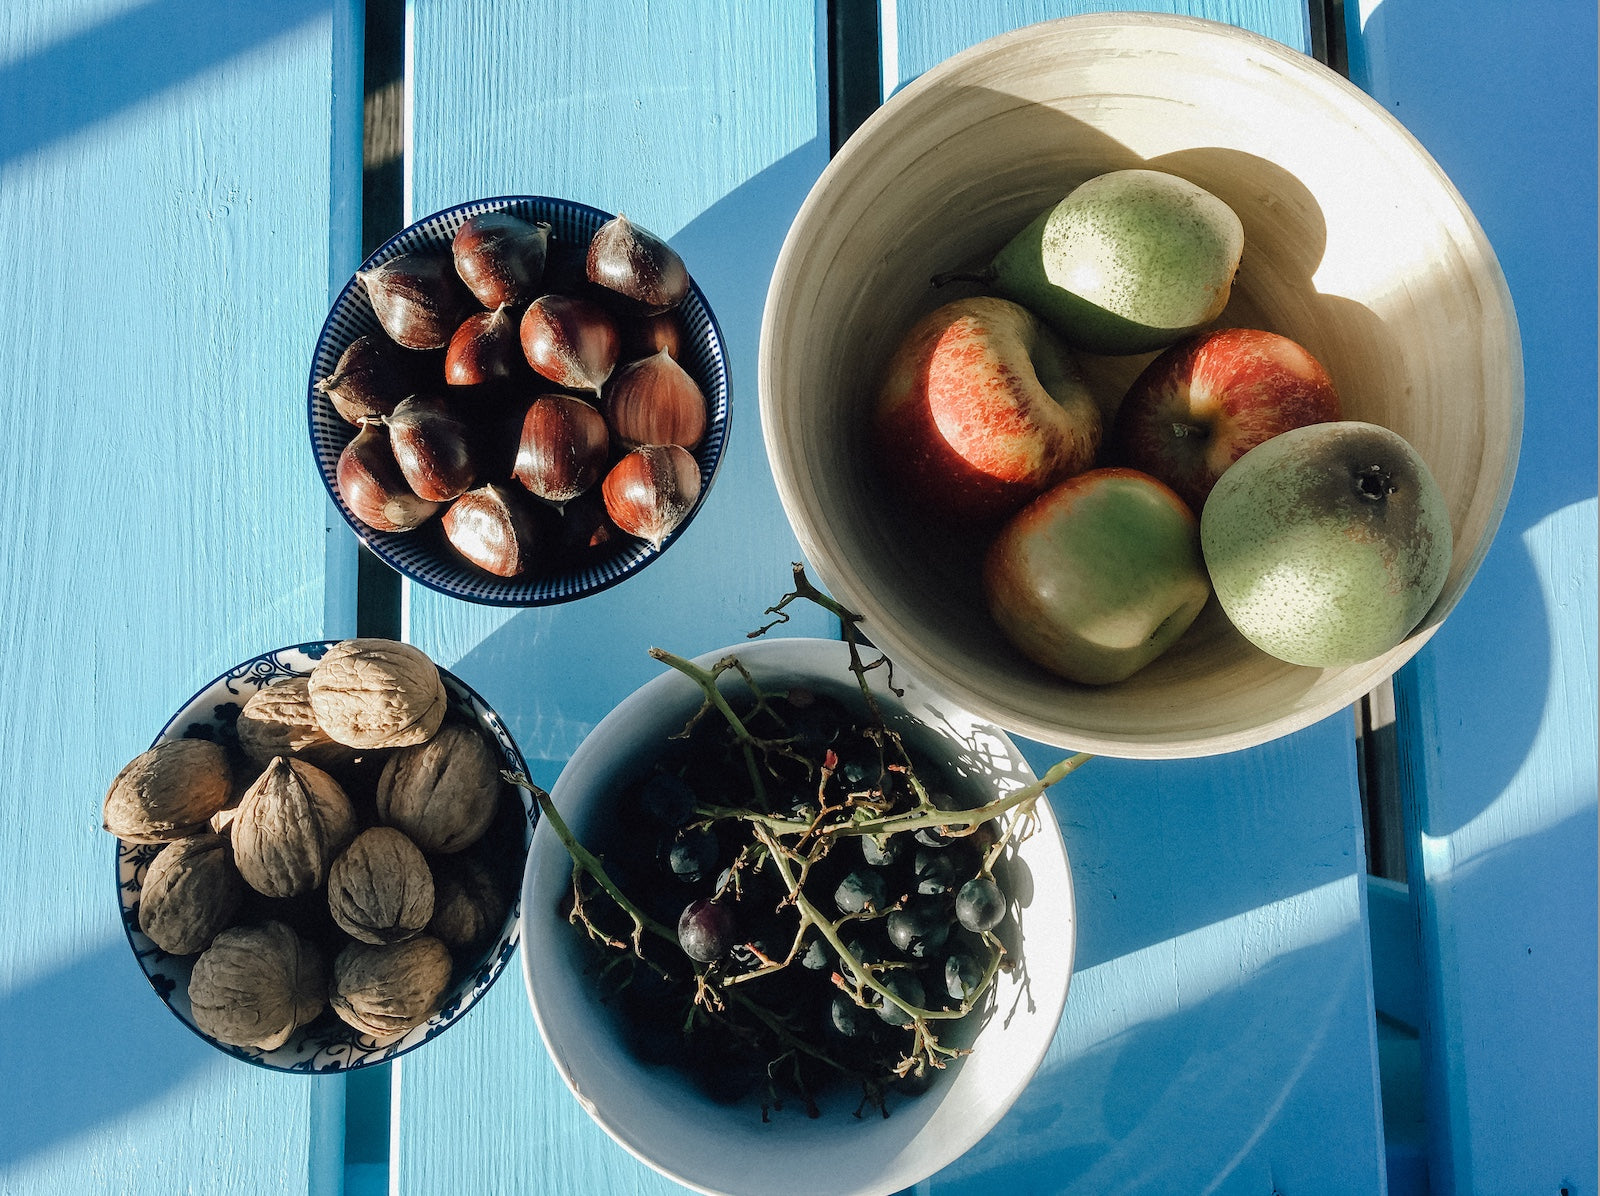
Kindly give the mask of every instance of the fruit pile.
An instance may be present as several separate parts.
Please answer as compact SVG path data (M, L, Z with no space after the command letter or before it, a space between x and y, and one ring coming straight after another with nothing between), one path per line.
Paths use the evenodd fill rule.
M576 862L566 916L591 942L599 991L618 1016L619 1032L643 1062L677 1065L705 1095L725 1103L752 1097L771 1110L793 1101L816 1116L816 1095L841 1081L859 1084L865 1103L882 1109L889 1093L918 1093L971 1042L988 1011L994 975L1013 966L1020 931L1006 887L1015 846L1033 829L1033 801L1081 760L1067 761L1025 790L972 800L972 779L953 785L940 764L886 722L865 684L867 670L846 621L853 671L867 702L863 718L839 699L809 686L759 684L733 656L708 669L655 648L650 654L695 680L704 703L679 735L665 739L578 841L548 797L529 784L546 821ZM719 688L718 678L731 670L742 680Z
M1224 317L1244 247L1244 226L1228 205L1189 181L1157 170L1120 170L1090 179L1043 212L977 273L939 275L933 282L972 281L992 292L947 302L911 327L889 362L874 412L875 463L909 509L975 526L988 536L981 577L988 610L1002 633L1023 655L1071 681L1102 686L1124 680L1174 646L1215 593L1224 615L1257 648L1293 664L1330 668L1363 662L1391 650L1414 629L1443 589L1452 551L1446 500L1419 455L1392 430L1343 418L1333 380L1306 348L1272 330L1211 326ZM1159 351L1122 395L1097 394L1086 381L1079 354L1125 356Z
M708 432L708 402L694 378L679 363L685 333L676 313L691 282L680 256L661 239L619 215L605 222L586 245L568 245L551 237L551 225L489 210L467 219L447 250L423 248L397 254L357 274L383 331L356 338L315 387L358 432L338 457L336 485L346 507L366 526L381 532L410 532L438 518L448 545L470 563L498 576L515 577L576 563L615 548L624 532L659 548L699 498L702 477L693 453Z

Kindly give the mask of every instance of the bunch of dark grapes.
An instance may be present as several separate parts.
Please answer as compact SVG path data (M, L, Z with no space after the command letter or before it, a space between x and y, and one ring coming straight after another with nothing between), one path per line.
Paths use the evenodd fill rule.
M666 741L649 771L625 786L587 845L633 910L624 909L592 876L577 874L574 917L598 946L596 973L634 1051L644 1062L677 1066L716 1101L759 1100L764 1113L792 1102L817 1116L816 1094L845 1081L859 1086L866 1108L886 1110L889 1093L918 1093L961 1051L983 1017L986 984L1008 962L999 931L1008 916L996 821L940 822L940 814L959 812L934 761L913 758L898 736L825 695L799 688L748 700L735 713L747 736L708 704L682 734ZM861 834L890 820L911 826ZM633 934L636 915L651 932Z

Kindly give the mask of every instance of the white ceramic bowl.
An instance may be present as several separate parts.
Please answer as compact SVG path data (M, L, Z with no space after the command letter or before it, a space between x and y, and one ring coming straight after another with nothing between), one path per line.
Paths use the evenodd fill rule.
M1064 844L1047 802L1039 802L1040 826L1022 845L1017 858L1030 883L1014 885L1026 967L996 980L994 1014L978 1034L973 1052L919 1097L893 1099L889 1118L852 1116L861 1094L842 1090L822 1102L822 1116L812 1121L791 1105L765 1123L754 1104L720 1105L698 1093L678 1072L638 1062L617 1035L610 1012L598 1005L578 934L558 909L571 883L571 861L545 819L535 834L523 891L524 973L535 1017L549 1054L576 1098L615 1141L649 1166L696 1191L774 1196L890 1193L910 1186L958 1158L996 1123L1030 1080L1053 1038L1067 993L1075 945L1073 895ZM681 729L700 704L700 689L679 673L670 670L639 689L602 720L575 752L552 792L553 801L580 841L623 783L643 773L669 734ZM875 686L887 716L938 759L950 761L969 787L991 799L1034 780L1032 772L1008 736L897 673L906 695L896 702ZM808 639L774 639L731 647L699 658L702 667L733 653L767 684L801 682L861 707L843 643Z
M1460 195L1419 144L1384 110L1341 77L1282 45L1229 26L1180 17L1118 13L1049 21L989 40L926 72L871 116L831 162L801 208L779 257L764 314L758 379L764 436L782 502L816 574L837 598L864 616L864 630L900 664L984 719L1034 739L1124 757L1198 756L1250 746L1305 726L1355 701L1416 653L1459 599L1487 551L1509 495L1522 430L1521 348L1509 293L1491 248ZM914 319L955 294L929 286L934 273L978 267L1038 213L1090 176L1139 165L1187 176L1231 204L1246 227L1243 263L1223 324L1265 327L1301 341L1332 373L1346 417L1385 425L1405 437L1424 457L1446 495L1454 533L1452 566L1441 596L1406 642L1369 663L1326 671L1282 664L1249 645L1212 604L1175 648L1127 681L1101 689L1074 685L1028 663L1004 641L985 611L977 575L982 545L907 516L872 477L864 427L889 355ZM1084 360L1092 382L1111 407L1152 354Z

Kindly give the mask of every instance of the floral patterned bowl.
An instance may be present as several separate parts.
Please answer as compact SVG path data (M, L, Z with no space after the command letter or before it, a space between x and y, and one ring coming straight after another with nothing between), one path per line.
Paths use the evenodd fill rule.
M346 1025L329 1008L295 1032L283 1046L268 1050L233 1046L214 1039L195 1025L187 989L195 957L168 955L140 931L138 910L147 867L164 845L118 841L116 860L118 895L124 929L137 961L157 994L180 1021L218 1049L238 1059L279 1071L318 1073L341 1071L386 1062L431 1040L462 1016L503 972L519 942L521 929L518 888L536 820L535 807L523 791L507 784L495 822L473 851L500 881L507 898L507 913L493 940L471 958L457 955L450 988L440 1009L425 1022L398 1038L375 1040ZM221 743L232 755L239 753L235 725L244 703L259 689L285 678L307 674L336 641L321 641L274 649L238 664L200 690L163 728L154 743L196 737ZM452 714L476 725L496 751L504 769L525 772L523 757L498 715L467 684L440 668Z

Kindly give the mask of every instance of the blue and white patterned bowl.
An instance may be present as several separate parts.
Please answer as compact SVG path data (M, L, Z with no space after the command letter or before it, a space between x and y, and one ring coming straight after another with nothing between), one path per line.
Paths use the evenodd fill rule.
M377 1040L355 1031L329 1009L296 1031L284 1045L271 1051L223 1044L200 1029L193 1020L187 990L195 957L168 955L139 930L138 907L147 867L164 845L117 842L116 871L122 922L137 961L153 987L175 1016L204 1040L233 1057L274 1070L305 1073L342 1071L386 1062L431 1040L460 1018L501 975L521 939L518 886L538 814L526 791L511 789L520 800L520 812L512 816L515 799L502 799L507 807L488 832L499 836L507 882L508 911L496 937L471 964L458 959L453 984L438 1012L402 1037ZM242 662L208 684L172 717L151 745L182 738L202 738L237 750L235 725L242 707L252 694L277 680L307 674L336 641L322 641L275 649ZM473 723L494 746L504 769L525 773L524 759L500 717L469 686L441 668L451 713Z
M451 549L436 518L411 533L382 533L367 527L351 512L339 494L336 478L339 455L356 433L314 384L332 373L343 351L358 337L382 331L364 288L353 275L334 303L318 339L307 385L309 435L318 470L334 503L359 538L376 555L405 576L449 596L487 605L534 606L562 603L606 589L646 567L680 537L708 497L730 430L730 376L722 333L700 288L694 283L677 311L685 337L681 363L707 398L709 418L706 437L695 453L701 476L701 491L692 509L659 549L626 535L613 551L571 567L506 580L475 567ZM574 201L544 196L509 196L477 200L445 209L416 222L386 242L362 264L362 271L405 252L428 248L448 250L457 230L472 216L493 210L551 224L552 257L585 245L612 214Z

